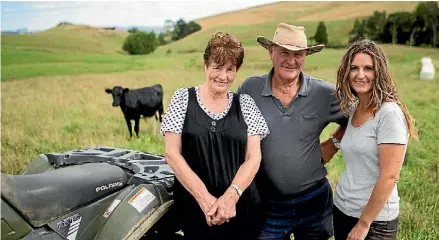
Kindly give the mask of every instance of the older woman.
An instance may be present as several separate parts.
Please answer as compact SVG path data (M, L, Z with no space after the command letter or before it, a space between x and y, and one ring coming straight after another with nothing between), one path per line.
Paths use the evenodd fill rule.
M336 94L340 101L341 109L350 116L347 128L341 142L341 148L346 165L346 169L337 185L334 201L333 219L334 223L334 234L336 240L379 239L396 239L399 213L399 198L397 188L397 184L409 137L417 138L417 131L414 126L414 120L397 94L396 88L388 70L388 60L378 45L371 40L362 40L355 43L348 49L343 58L337 74Z
M203 85L176 90L168 107L167 112L161 127L161 132L165 137L166 160L175 173L176 177L174 194L175 200L174 209L177 215L176 221L180 222L186 239L254 239L258 233L259 197L253 179L259 168L261 159L260 142L269 132L267 125L263 117L252 98L245 94L235 94L230 91L230 87L234 81L238 70L242 64L244 56L244 50L240 42L237 38L226 33L216 33L209 41L203 56L205 68L206 80Z

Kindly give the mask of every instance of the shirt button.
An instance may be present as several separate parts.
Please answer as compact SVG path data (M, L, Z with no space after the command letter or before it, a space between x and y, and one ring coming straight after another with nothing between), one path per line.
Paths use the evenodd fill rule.
M215 130L216 130L214 126L211 126L210 130L211 128L211 131L215 132Z
M216 126L216 122L214 121L213 120L211 124L213 125L211 126Z

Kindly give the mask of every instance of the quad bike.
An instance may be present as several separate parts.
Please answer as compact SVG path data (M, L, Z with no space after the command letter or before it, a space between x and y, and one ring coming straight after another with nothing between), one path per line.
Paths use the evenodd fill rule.
M1 174L1 240L30 239L66 239L70 240L93 239L152 239L159 231L162 222L173 203L172 191L174 182L174 174L172 170L166 163L163 156L150 153L110 147L97 147L85 149L68 151L59 153L42 154L32 162L18 175ZM165 239L156 235L155 239ZM174 230L168 229L167 234Z

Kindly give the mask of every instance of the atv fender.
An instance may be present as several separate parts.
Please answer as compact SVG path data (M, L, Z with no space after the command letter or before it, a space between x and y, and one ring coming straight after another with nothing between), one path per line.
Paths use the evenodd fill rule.
M12 240L19 239L23 237L32 231L31 226L19 215L2 199L1 200L1 239L6 240Z
M164 215L173 203L173 200L169 200L169 198L161 196L161 192L158 186L153 184L140 184L129 193L126 197L121 200L115 200L109 207L102 217L107 217L108 219L106 223L95 239L99 240L114 239L121 239L138 240Z

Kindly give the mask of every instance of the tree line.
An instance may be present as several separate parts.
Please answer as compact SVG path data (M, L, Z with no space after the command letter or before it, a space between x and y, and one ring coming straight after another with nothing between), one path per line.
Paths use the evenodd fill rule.
M420 2L417 6L414 12L396 12L387 15L385 11L381 12L375 11L373 15L361 20L357 19L355 21L354 26L350 33L349 43L350 43L362 38L366 38L384 43L403 44L414 46L424 46L429 45L436 48L438 45L437 31L439 19L439 10L437 2Z
M130 34L125 40L122 49L130 54L147 54L153 52L158 46L167 44L171 42L176 41L185 37L197 31L201 30L201 26L192 20L187 23L183 20L185 19L180 19L175 22L171 20L166 20L164 26L163 31L157 35L153 32L149 32L141 31L135 28L129 29Z
M382 43L403 44L413 46L426 46L439 47L439 40L437 36L437 32L439 20L439 8L437 2L420 2L413 12L402 11L393 13L387 15L385 11L375 11L372 16L367 17L363 19L356 19L353 28L349 33L349 43L365 38ZM315 35L309 38L317 43L328 44L328 34L324 22L319 22Z

